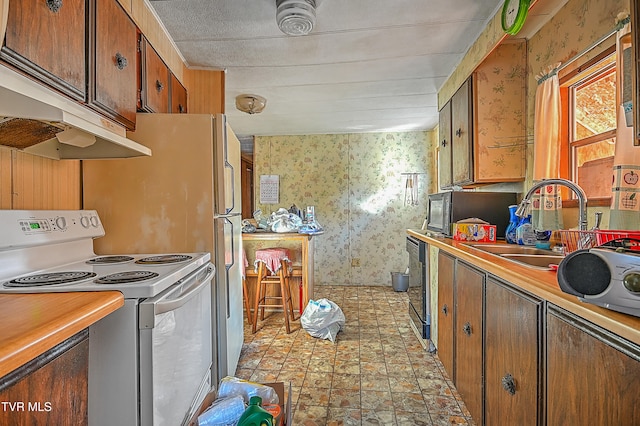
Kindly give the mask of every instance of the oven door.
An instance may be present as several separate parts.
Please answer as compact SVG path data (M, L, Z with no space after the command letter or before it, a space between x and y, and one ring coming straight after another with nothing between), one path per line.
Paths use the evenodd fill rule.
M211 388L211 377L210 372L212 360L211 329L212 325L211 284L215 269L212 264L207 264L154 298L147 299L139 304L140 352L140 415L141 425L182 425L199 405Z
M406 249L409 254L409 285L408 289L409 307L409 315L412 323L423 339L430 338L426 315L426 305L427 301L426 292L425 259L424 258L425 244L416 239L411 237L407 237Z

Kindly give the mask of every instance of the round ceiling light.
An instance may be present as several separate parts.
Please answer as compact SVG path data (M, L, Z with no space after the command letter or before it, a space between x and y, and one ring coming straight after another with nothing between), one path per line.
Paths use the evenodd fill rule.
M315 24L316 16L315 10L316 6L315 0L277 0L277 15L276 17L278 26L282 32L288 35L295 36L305 35L311 32Z
M236 108L241 111L250 114L254 114L262 112L266 105L266 99L262 96L250 94L241 94L236 97Z

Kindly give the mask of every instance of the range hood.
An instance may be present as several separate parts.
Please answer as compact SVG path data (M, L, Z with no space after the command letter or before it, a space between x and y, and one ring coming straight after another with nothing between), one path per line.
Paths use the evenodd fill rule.
M31 154L57 159L97 159L134 157L151 155L150 149L138 143L126 138L126 129L83 106L0 64L0 145L10 146Z

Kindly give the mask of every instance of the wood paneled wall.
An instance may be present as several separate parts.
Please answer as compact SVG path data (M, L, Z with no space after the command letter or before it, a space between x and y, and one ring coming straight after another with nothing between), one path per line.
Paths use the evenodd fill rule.
M31 155L14 149L0 147L0 209L81 209L81 166L80 161L74 160L59 161Z

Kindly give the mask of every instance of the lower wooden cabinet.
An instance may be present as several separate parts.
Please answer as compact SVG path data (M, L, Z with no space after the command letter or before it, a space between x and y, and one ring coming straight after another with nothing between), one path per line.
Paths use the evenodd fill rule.
M0 379L0 424L16 426L46 425L67 426L86 425L88 421L88 353L89 347L88 330L86 329Z
M543 314L544 302L490 276L487 280L485 297L486 313L484 324L485 330L485 408L484 425L543 425L542 405L538 402L542 400L541 353Z
M559 425L622 426L640 425L640 347L608 332L572 314L549 304L547 316L547 399L547 422L548 426Z
M478 426L483 424L483 306L485 277L484 273L458 260L455 269L455 358L455 375L454 382L468 409Z
M438 266L437 270L438 280L438 310L437 314L438 344L437 351L439 358L450 378L454 380L454 278L455 258L439 250L438 255Z

